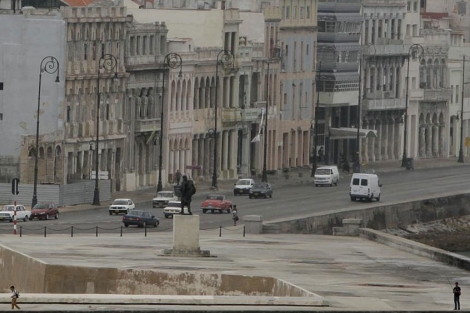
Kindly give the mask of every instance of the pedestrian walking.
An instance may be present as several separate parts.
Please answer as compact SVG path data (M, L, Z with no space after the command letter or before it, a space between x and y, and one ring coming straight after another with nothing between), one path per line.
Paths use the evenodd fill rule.
M239 219L238 212L236 206L237 205L233 205L232 213L233 225L234 226L236 226L236 224Z
M12 301L11 302L11 306L12 310L16 307L17 309L21 309L20 308L17 304L17 300L19 297L19 293L15 288L14 286L11 286L10 289L12 293L11 297Z
M188 214L192 216L191 208L190 203L191 205L192 197L196 192L196 189L193 182L194 181L188 180L188 176L184 175L182 176L181 193L181 215L184 215L184 207L186 206L188 209Z
M460 301L461 289L458 284L458 282L455 282L455 287L453 288L454 300L454 310L460 310Z
M318 161L321 162L323 161L324 153L323 147L320 147L319 151L318 152Z
M180 181L182 176L181 172L178 170L180 169L178 169L175 174L176 185L180 185Z

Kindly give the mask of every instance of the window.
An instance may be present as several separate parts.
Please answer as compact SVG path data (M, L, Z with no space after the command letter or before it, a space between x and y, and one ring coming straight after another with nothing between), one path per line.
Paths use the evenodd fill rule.
M359 184L360 179L356 178L354 178L353 181L353 185L358 186Z
M297 6L293 6L292 11L292 18L295 19L297 18Z
M459 101L459 85L456 85L456 90L455 103L458 103Z
M305 8L304 7L300 7L300 9L299 18L302 19L304 18L304 10Z
M413 12L418 12L418 1L414 1L413 6Z
M366 179L361 179L361 186L368 186L368 180Z
M140 49L141 41L141 37L139 36L137 36L136 52L136 55L140 55L141 53Z
M451 101L450 99L451 103L453 103L454 95L454 87L455 86L451 85Z
M87 44L84 44L84 60L87 60Z
M285 17L287 19L291 18L290 17L290 7L288 6L286 6Z
M310 19L310 6L307 6L306 9L306 19Z
M407 12L411 12L411 1L408 1L407 4Z

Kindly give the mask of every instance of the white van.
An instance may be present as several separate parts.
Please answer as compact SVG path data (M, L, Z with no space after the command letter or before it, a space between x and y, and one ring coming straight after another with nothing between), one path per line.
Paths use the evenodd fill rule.
M334 183L336 187L337 186L339 179L339 172L337 166L323 166L316 169L314 177L314 182L315 186L323 185L327 185L332 186Z
M366 199L371 202L373 198L380 202L381 190L382 185L380 184L378 176L375 174L371 174L355 173L352 177L350 185L350 195L351 201L356 201L356 199Z

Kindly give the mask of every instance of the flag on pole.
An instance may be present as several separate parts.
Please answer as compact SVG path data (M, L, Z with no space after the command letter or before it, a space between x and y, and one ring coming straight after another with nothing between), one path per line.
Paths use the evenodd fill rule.
M263 107L261 110L261 114L262 112L261 118L260 125L258 134L253 138L251 142L253 143L260 142L261 138L261 133L264 126L265 110Z

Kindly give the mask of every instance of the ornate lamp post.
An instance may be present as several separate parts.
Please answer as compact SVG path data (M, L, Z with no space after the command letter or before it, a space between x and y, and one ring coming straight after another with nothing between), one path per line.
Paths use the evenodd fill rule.
M218 141L217 127L218 111L217 113L218 105L218 81L219 65L221 62L223 66L227 66L232 65L233 67L234 62L234 58L229 50L222 50L217 54L216 65L216 77L215 94L214 117L214 141L213 162L213 166L212 189L216 190L218 189L217 184L217 139Z
M311 173L311 177L314 177L317 166L317 155L318 133L318 112L320 93L320 84L321 66L321 62L320 60L318 67L316 78L316 85L317 97L315 106L314 111L314 125L311 125L311 129L313 126L314 136L314 145L312 153L313 160L312 165Z
M404 127L404 134L403 143L404 141L403 151L402 162L401 167L406 167L407 159L407 120L408 116L409 94L409 77L410 63L410 59L411 57L415 58L419 55L425 54L424 53L424 48L419 44L412 44L409 49L407 58L408 60L407 68L406 85L407 83L406 92L405 106Z
M38 174L39 140L39 128L40 106L41 91L42 75L43 73L52 74L56 73L56 77L55 82L58 83L60 82L59 77L59 73L60 65L58 61L55 57L51 56L47 56L40 62L39 82L38 101L36 117L37 122L36 129L35 157L34 178L34 182L32 202L32 208L37 204L37 188Z
M115 71L114 78L117 78L117 59L114 55L110 54L105 54L99 59L98 66L97 89L96 119L96 138L95 142L96 146L95 159L95 185L93 201L92 205L100 205L99 180L99 123L100 101L101 101L100 94L100 76L101 72L110 72Z
M159 147L159 171L157 187L157 192L161 191L163 190L162 181L162 164L163 158L162 154L163 148L163 140L164 118L164 103L165 81L165 71L163 71L162 84L161 106L160 119L160 126ZM175 69L180 68L179 77L182 78L182 59L180 55L176 53L168 53L164 59L164 66L171 69Z

